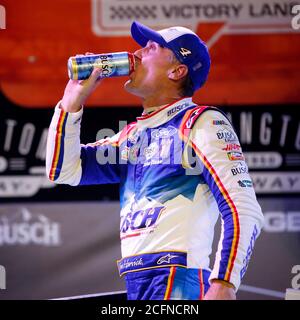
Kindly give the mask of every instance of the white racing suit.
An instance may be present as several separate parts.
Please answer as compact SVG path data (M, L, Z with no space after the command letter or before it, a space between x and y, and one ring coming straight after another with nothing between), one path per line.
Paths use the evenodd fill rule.
M232 283L238 289L242 278L246 271L255 242L262 228L263 216L254 191L238 138L226 116L218 109L211 107L201 107L194 104L191 98L183 98L148 115L142 116L111 138L103 139L92 144L80 145L80 124L83 111L75 113L66 113L57 104L50 128L48 138L46 168L49 177L53 182L72 185L120 183L121 220L120 231L122 258L118 263L120 275L125 275L129 299L202 299L212 279L221 279ZM215 224L220 213L222 226L218 248L212 270L209 268Z

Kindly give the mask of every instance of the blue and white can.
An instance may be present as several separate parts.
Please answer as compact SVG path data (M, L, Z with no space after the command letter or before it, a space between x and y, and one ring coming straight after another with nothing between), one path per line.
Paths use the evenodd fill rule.
M70 79L77 80L83 80L88 78L92 72L95 67L101 68L102 72L100 78L111 77L124 76L128 76L134 69L135 60L133 54L128 52L115 52L117 53L98 54L86 55L70 57L68 60L68 74Z

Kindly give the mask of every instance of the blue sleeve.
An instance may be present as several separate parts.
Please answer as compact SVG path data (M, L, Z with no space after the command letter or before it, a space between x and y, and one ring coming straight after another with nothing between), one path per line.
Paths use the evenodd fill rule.
M98 184L104 184L119 183L120 179L119 154L118 146L114 146L110 145L92 146L82 146L80 158L81 158L82 173L79 185Z

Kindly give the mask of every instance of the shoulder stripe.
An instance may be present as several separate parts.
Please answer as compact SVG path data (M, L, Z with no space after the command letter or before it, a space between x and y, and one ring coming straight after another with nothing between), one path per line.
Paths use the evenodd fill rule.
M201 115L204 112L208 110L212 110L217 111L221 113L229 120L226 115L223 111L215 107L211 106L199 106L187 111L185 115L182 120L181 124L179 128L179 133L184 136L188 137L190 132L196 121Z
M179 134L183 136L188 137L191 129L196 121L205 110L212 108L213 107L203 106L198 106L194 108L187 111L183 118L178 131L179 131Z
M54 150L51 168L49 175L49 179L53 181L54 181L59 177L63 161L64 153L64 144L65 128L68 116L68 113L63 110L61 110L59 118L56 129L56 133Z

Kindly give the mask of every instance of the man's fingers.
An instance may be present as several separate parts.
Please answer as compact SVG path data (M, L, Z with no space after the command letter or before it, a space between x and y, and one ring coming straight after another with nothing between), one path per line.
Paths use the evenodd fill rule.
M93 70L91 75L90 78L94 81L98 80L98 79L101 75L102 71L101 68L95 67Z
M100 80L101 72L102 72L100 68L94 68L94 69L90 76L87 80L90 84L93 84Z
M83 86L92 86L96 83L103 79L99 76L101 76L101 72L102 72L100 68L94 68L89 78L82 80L78 80L78 83Z

